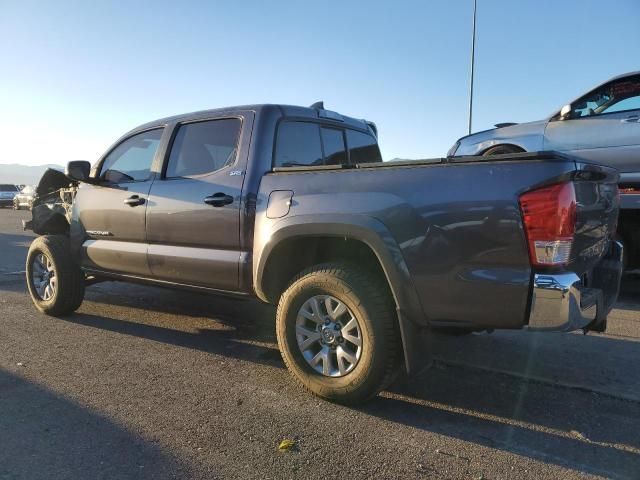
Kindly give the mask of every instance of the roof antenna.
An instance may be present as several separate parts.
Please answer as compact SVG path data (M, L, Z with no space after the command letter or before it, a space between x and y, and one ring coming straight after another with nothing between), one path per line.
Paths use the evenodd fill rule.
M324 106L323 101L319 101L314 103L309 107L312 109L320 109L324 110Z

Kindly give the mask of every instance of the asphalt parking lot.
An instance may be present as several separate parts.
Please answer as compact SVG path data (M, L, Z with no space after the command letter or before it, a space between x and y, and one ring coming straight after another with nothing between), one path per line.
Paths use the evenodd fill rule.
M526 332L500 332L457 338L433 336L437 360L433 368L408 382L399 383L362 408L348 408L320 401L300 390L285 370L275 345L272 309L252 301L238 301L109 282L88 287L85 303L75 315L60 320L36 313L27 295L23 274L24 260L32 235L21 231L20 218L29 218L29 212L0 211L0 479L77 478L507 478L640 478L640 280L627 278L606 334L534 334ZM277 450L282 439L295 440L296 448L285 453Z

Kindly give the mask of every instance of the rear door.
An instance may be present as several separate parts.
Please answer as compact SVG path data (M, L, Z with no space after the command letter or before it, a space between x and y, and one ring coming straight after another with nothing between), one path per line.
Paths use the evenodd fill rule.
M551 119L545 131L545 150L554 150L570 152L583 159L612 166L623 172L640 172L640 77L627 77L607 84L591 92L572 104L572 112L567 120Z
M146 217L149 262L152 275L158 279L177 283L202 286L235 292L239 287L239 264L242 256L247 254L240 251L240 213L241 195L253 117L250 112L239 116L221 117L182 123L176 126L162 175L152 186Z
M145 225L145 213L148 203L148 194L155 175L150 168L157 153L164 128L155 128L132 135L120 142L103 158L98 167L98 183L94 185L83 183L79 189L74 204L74 214L77 218L82 232L88 238L83 244L83 265L95 269L121 273L146 276L150 273L147 261Z

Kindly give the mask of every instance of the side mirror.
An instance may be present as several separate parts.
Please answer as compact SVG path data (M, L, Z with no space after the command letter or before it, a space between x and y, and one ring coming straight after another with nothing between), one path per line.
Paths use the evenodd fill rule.
M560 112L560 120L564 120L568 119L571 113L572 109L571 103L563 106Z
M66 176L75 181L84 182L90 183L90 176L91 164L87 161L78 160L68 162L65 171Z

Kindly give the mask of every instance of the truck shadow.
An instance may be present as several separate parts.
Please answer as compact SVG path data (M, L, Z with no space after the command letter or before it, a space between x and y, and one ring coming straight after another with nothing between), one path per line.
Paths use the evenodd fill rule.
M132 478L165 478L180 471L182 467L168 452L120 426L104 416L10 372L0 369L0 445L0 478Z
M502 357L507 350L514 364L525 363L531 352L521 345L513 346L513 336L528 333L522 332L505 335L473 336L462 339L437 336L439 358L434 368L408 381L399 382L370 403L354 410L395 423L584 472L616 478L635 478L640 466L640 402L619 400L609 395L596 394L586 389L561 387L549 382L532 381L522 377L491 370L492 363L505 363ZM179 293L141 286L103 284L89 288L86 302L78 313L67 318L68 322L279 368L284 368L274 342L273 309L252 301L235 301L184 292ZM571 370L581 369L585 358L597 351L628 351L639 343L608 337L571 335L570 340L577 350L566 356L559 356L556 374L560 381L566 366ZM468 353L474 350L486 352L486 357L464 357L468 364L452 364L443 352L450 351L455 358L462 349ZM157 312L163 315L143 315L147 311ZM22 285L12 285L10 289L22 289ZM511 365L507 363L503 369L508 371ZM607 375L606 371L593 374Z

